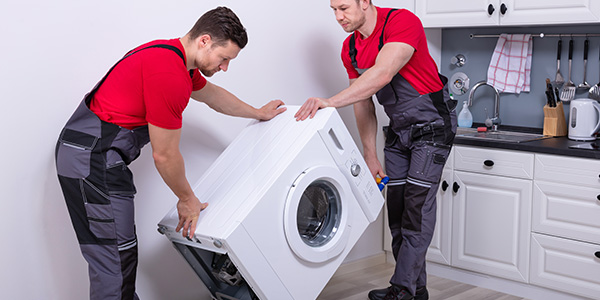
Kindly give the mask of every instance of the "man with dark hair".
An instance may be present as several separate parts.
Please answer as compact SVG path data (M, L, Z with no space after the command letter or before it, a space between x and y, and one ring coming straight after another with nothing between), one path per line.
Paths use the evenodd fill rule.
M184 37L177 39L153 41L135 48L118 61L83 100L61 132L56 149L56 163L59 180L82 253L89 265L90 299L139 299L134 290L138 257L134 218L134 195L136 191L128 165L139 156L142 147L150 141L156 167L164 181L178 198L177 206L179 217L178 231L183 229L182 236L192 238L199 215L207 205L196 197L185 175L184 161L179 149L182 123L182 113L191 98L204 103L216 111L233 116L268 120L285 110L280 100L271 101L259 109L255 109L224 89L207 81L202 75L209 77L221 70L226 72L229 64L247 43L247 34L238 17L228 8L219 7L205 13Z
M350 86L330 98L309 98L296 114L297 121L312 117L320 107L338 107L353 104L358 128L363 146L363 154L373 176L385 177L383 169L377 158L375 145L377 128L377 121L372 96L376 94L378 102L383 106L390 120L384 151L386 172L390 178L386 196L393 253L396 260L396 267L388 288L371 291L368 296L372 300L427 299L425 256L432 237L436 219L436 195L441 174L452 145L457 125L455 108L457 102L449 98L446 78L438 74L437 67L429 53L423 27L419 19L408 10L375 7L369 0L331 0L330 3L337 20L346 32L353 33L343 42L342 59L350 80Z

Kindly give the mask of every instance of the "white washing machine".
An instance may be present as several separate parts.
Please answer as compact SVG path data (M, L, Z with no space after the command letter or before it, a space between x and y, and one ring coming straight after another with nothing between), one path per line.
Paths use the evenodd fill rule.
M332 108L319 110L314 119L297 122L293 116L299 107L289 105L287 111L267 122L252 121L240 134L205 173L193 188L198 198L210 205L200 214L194 239L185 239L175 229L179 220L175 206L160 222L158 230L170 240L200 277L215 299L293 299L304 300L316 298L369 224L376 219L385 201L359 151L336 110Z

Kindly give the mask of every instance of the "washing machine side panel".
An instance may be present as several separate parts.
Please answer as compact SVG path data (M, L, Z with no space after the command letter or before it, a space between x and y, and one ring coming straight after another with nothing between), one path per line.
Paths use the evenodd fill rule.
M343 250L340 254L322 263L316 263L308 262L298 257L290 247L286 239L284 227L285 218L284 214L286 201L291 186L301 173L307 169L317 166L327 166L338 169L335 162L328 152L319 136L315 135L294 160L286 169L265 194L262 199L247 216L242 223L243 226L288 291L294 299L315 299L320 293L369 224L359 205L351 191L341 191L345 196L342 200L342 209L347 210L347 217L350 221L351 226L340 229L349 231L349 237ZM267 299L278 299L277 294L266 294ZM232 250L233 252L245 250L241 248Z
M268 258L263 255L255 243L252 237L241 226L236 228L225 242L225 246L229 249L236 249L229 252L229 257L248 284L259 298L267 300L273 299L290 300L294 299L270 265Z
M353 192L369 222L375 221L383 207L385 201L369 169L362 155L352 137L345 126L339 114L333 114L328 120L324 127L319 130L319 134L328 150L343 174L349 182ZM352 174L352 169L357 170L354 166L358 166L359 174Z

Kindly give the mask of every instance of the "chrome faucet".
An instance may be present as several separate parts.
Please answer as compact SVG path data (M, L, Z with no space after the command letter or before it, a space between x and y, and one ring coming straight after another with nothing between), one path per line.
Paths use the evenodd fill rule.
M491 131L497 131L498 127L501 123L501 120L499 116L499 100L500 96L498 90L489 84L485 81L480 81L475 84L471 89L468 99L468 106L470 107L472 104L473 97L476 90L478 88L481 86L488 86L493 89L495 93L494 110L494 114L492 119L486 119L485 126L491 127Z

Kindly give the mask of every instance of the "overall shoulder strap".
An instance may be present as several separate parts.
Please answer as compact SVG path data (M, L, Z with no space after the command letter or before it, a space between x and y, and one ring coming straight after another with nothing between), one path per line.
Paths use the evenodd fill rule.
M386 17L386 19L384 23L380 37L380 41L378 49L379 49L380 51L384 44L384 34L385 28L387 24L389 18L392 13L393 12L397 10L398 9L391 9Z
M95 93L104 82L109 75L118 64L125 59L130 56L143 50L153 48L161 48L170 50L176 53L182 60L185 67L186 62L183 54L181 50L175 46L163 44L156 44L139 49L134 51L132 50L130 51L112 66L109 70L104 76L96 85L88 95L86 102L90 101ZM193 77L193 70L189 70L190 77Z
M349 53L353 67L356 69L358 69L356 60L357 50L355 46L355 37L354 33L353 33L350 38L349 43Z

